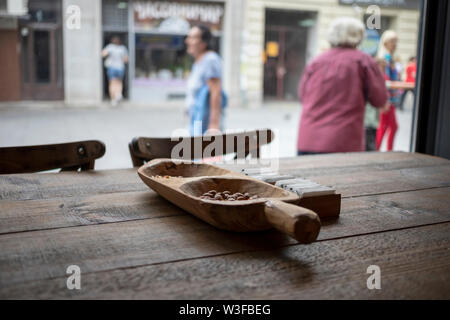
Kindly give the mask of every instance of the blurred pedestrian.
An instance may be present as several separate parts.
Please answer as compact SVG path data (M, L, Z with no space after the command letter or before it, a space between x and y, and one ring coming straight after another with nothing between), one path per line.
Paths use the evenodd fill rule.
M192 27L185 41L187 48L187 53L191 55L194 59L194 63L188 80L186 102L186 107L188 108L190 116L190 131L193 136L203 135L208 130L218 130L223 131L224 119L224 108L226 107L227 99L222 89L222 62L220 56L211 49L212 34L208 27L200 25Z
M380 113L378 109L374 107L369 103L367 103L366 108L364 120L365 133L366 141L366 151L377 151L376 139L376 135L379 124ZM381 72L384 74L386 66L386 62L384 59L376 58L375 60Z
M302 77L299 87L299 95L302 105L302 112L298 137L298 154L365 151L365 143L364 118L366 100L377 108L385 107L388 96L383 75L372 57L356 49L364 38L365 28L360 20L353 18L340 18L332 22L328 32L328 40L332 48L314 59L306 68Z
M383 138L386 132L388 132L387 141L387 151L392 151L396 132L398 128L396 117L395 106L398 102L399 94L397 89L389 89L389 101L390 105L387 111L381 112L379 125L376 138L377 150L380 150ZM378 52L377 57L386 60L386 66L385 71L386 79L390 81L399 81L399 76L395 64L394 55L397 47L398 37L396 33L391 30L387 30L382 35Z
M417 63L416 57L411 57L406 68L406 77L405 82L415 84L416 79ZM404 90L401 96L400 103L400 109L403 110L404 108L404 101L406 96L408 92L413 92L411 93L415 94L415 90L413 89L404 89Z
M123 88L123 80L125 73L125 64L128 63L128 52L126 47L121 44L121 39L117 36L113 36L110 43L102 50L102 56L106 58L105 65L107 73L107 77L109 82L109 94L111 101L112 105L117 105L118 102L123 98L122 94Z

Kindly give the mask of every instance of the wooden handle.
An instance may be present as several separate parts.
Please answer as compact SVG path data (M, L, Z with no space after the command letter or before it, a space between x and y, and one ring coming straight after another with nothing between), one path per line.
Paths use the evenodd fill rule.
M277 200L270 200L266 202L265 213L267 220L277 229L282 232L287 234L301 243L305 244L310 243L316 240L320 230L321 224L320 220L317 214L310 210L296 205L290 204Z

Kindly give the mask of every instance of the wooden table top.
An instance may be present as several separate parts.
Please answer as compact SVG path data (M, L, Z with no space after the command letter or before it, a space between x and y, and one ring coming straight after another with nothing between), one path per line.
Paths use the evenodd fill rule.
M362 153L308 156L280 159L280 172L304 177L322 184L334 186L343 197L340 219L324 222L317 242L309 245L299 245L292 239L274 230L265 232L241 234L218 230L176 207L157 195L142 182L134 169L96 171L80 173L61 173L0 175L0 298L71 298L220 299L353 299L450 298L450 160L419 154L395 152L391 153ZM81 270L81 290L69 290L66 285L67 277L66 270L69 265L78 265ZM367 284L369 265L378 265L381 272L381 289L368 290ZM246 165L223 165L229 169L238 171Z

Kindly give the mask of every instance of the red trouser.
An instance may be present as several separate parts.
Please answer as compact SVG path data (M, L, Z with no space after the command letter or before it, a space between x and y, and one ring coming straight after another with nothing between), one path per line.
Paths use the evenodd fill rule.
M392 151L394 142L395 135L398 128L395 111L395 106L391 105L388 112L380 113L380 121L379 126L377 130L376 137L376 147L379 152L381 145L382 141L387 129L389 129L388 135L387 148L388 151Z

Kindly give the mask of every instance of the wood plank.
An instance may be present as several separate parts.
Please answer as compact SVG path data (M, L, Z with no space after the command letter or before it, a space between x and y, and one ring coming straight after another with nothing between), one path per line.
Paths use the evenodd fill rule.
M67 290L66 285L66 275L56 278L0 287L0 298L16 299L21 298L46 299L50 298L75 299L289 299L450 299L450 223L435 225L348 238L331 241L321 241L308 246L300 245L255 252L247 252L200 259L102 272L88 273L86 266L81 267L81 290ZM381 271L381 290L368 290L366 283L369 276L366 272L369 265L378 265Z
M323 240L327 239L351 236L361 234L372 233L405 228L422 225L449 221L450 213L450 188L439 188L417 191L366 196L351 198L347 198L342 201L342 209L341 214L338 220L324 221L322 230L319 239Z
M312 155L284 158L278 159L281 171L285 170L289 172L299 169L307 170L311 169L342 170L353 167L358 168L355 170L366 170L371 168L375 168L383 170L399 169L404 168L414 168L432 166L448 165L449 160L442 158L418 153L396 152L360 152L358 153L346 153L324 154ZM236 168L242 168L258 166L258 163L250 164L232 165ZM267 162L267 159L261 159L262 162Z
M157 195L142 182L132 170L110 172L110 176L106 175L107 182L101 192L97 193L89 187L98 187L93 184L88 187L73 185L66 188L51 187L44 192L60 192L61 197L22 201L12 200L0 200L0 234L4 233L97 224L184 214L182 210L175 207ZM303 176L322 184L334 185L338 193L343 193L343 198L391 192L450 186L450 165L446 166L414 168L386 171L370 171L348 174L329 174L315 175L313 170ZM125 192L111 192L111 190L120 190L120 186L108 183L115 181L119 181L127 174L133 175L136 180L135 185L144 190ZM33 193L34 186L26 186L18 195L29 192ZM74 180L84 178L78 174L73 174ZM97 175L92 173L85 173L90 177ZM103 170L99 175L105 179ZM61 181L58 176L57 182Z
M450 187L450 161L449 165L432 167L413 168L386 170L362 170L358 172L338 172L334 173L330 172L316 172L310 169L308 173L294 173L295 176L304 177L319 184L332 186L344 197L352 197L366 195L372 195L384 193L389 193L418 190L423 189L441 187Z
M109 193L122 192L143 191L149 189L141 181L138 176L135 169L123 169L119 170L108 170L70 173L72 172L6 175L0 175L0 200L33 200L66 197L77 195L104 194Z
M120 170L110 170L81 173L61 173L6 175L0 175L0 200L33 200L69 197L76 195L85 195L124 192L144 191L148 189L137 176L136 169L124 169ZM436 181L433 185L432 178L422 183L422 179L427 176L427 169L421 170L417 168L437 167L429 170L438 172L444 170L447 178L450 161L441 158L418 154L396 152L392 153L353 153L309 156L280 159L280 172L285 173L292 172L307 177L325 178L330 175L329 185L336 182L330 178L333 174L337 176L355 175L359 172L362 177L372 171L371 177L376 178L378 173L386 171L392 172L398 169L412 169L411 172L416 171L421 176L411 182L421 183L427 187L431 185L435 187L444 186L446 182ZM222 167L237 171L244 167L252 167L256 165L247 165L227 164ZM352 196L360 190L360 186L355 189L344 190L347 196ZM394 191L406 191L408 186L401 185ZM372 187L364 194L372 194L378 190ZM412 186L417 189L421 186ZM370 185L374 184L369 180ZM325 180L326 185L329 180Z
M0 190L0 206L3 200L30 200L49 199L97 194L143 191L150 189L139 179L135 170L121 170L101 171L85 173L60 173L52 175L46 174L35 175L25 178L21 175L0 176L0 184L7 180L12 184ZM424 167L388 170L374 169L366 169L350 170L342 172L333 172L326 170L307 169L294 171L280 170L284 173L294 174L298 177L304 177L320 184L332 186L345 197L391 192L407 191L438 187L445 187L450 185L450 160L447 165L432 167ZM62 181L66 185L61 185Z
M7 233L89 225L155 218L186 214L180 209L158 195L152 189L138 192L113 193L77 196L54 199L19 201L9 201L3 200L0 204L0 234Z
M0 235L0 285L4 286L30 281L64 276L66 267L71 264L77 264L86 272L94 272L159 263L246 251L265 250L296 243L292 239L275 231L259 233L239 234L218 230L189 215L162 218L69 228ZM450 221L450 187L427 190L344 199L340 220L325 222L318 239L323 240L337 238Z

